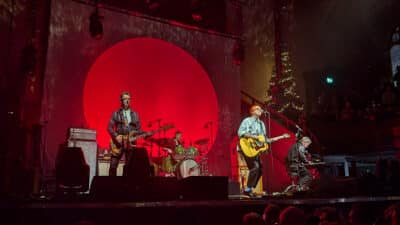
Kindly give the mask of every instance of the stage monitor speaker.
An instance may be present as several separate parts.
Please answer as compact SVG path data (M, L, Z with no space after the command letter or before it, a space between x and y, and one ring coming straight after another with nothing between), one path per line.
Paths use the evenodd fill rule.
M95 201L109 201L113 202L130 201L164 201L179 200L179 183L177 179L173 177L169 178L165 177L153 177L148 179L146 183L139 183L129 177L122 177L94 176L93 183L90 192L91 199Z
M84 192L89 190L89 167L86 162L83 153L82 149L78 147L71 147L67 148L62 144L57 154L56 163L56 188L57 192Z
M228 188L228 194L231 195L239 195L241 194L240 189L240 183L236 181L229 181Z
M135 181L139 184L146 183L149 178L150 178L151 172L150 163L147 150L144 148L136 148L132 150L132 155L129 160L130 161L125 163L123 174L124 176L129 177L129 180L134 181Z
M315 180L310 186L310 190L307 194L315 197L347 197L354 196L360 194L359 181L357 178L349 177L331 177L327 178L323 178L319 180Z
M97 143L94 141L86 141L70 139L69 141L68 139L68 147L79 147L82 149L86 162L89 166L90 169L89 174L89 189L90 187L94 176L97 175Z
M154 177L150 178L148 183L145 185L140 194L143 196L142 200L147 201L166 201L179 200L180 195L179 188L179 181L174 177Z
M192 176L183 179L180 181L181 191L181 196L183 200L223 200L228 199L228 177L222 176Z
M128 192L128 191L132 191L128 188L127 182L125 182L125 177L117 176L113 177L107 176L95 176L93 179L92 185L90 191L90 195L91 199L98 201L122 201L127 200Z

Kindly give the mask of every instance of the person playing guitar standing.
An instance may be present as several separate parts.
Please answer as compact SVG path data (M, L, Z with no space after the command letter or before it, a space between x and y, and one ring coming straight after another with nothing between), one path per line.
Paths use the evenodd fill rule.
M287 134L272 138L267 138L266 128L264 122L260 118L263 113L263 109L258 105L254 105L250 107L250 116L245 118L241 123L238 130L238 134L240 143L239 153L242 154L249 170L249 172L247 180L247 184L244 190L244 194L254 198L255 196L254 190L262 174L262 170L261 157L260 153L266 151L268 148L268 144L281 139L291 137Z
M133 111L130 105L130 100L131 96L129 92L122 92L120 96L121 108L113 112L110 120L108 126L108 132L111 137L111 157L109 171L109 176L116 176L117 167L122 156L125 152L126 163L128 166L131 160L132 156L133 143L129 143L128 137L130 133L134 132L138 134L144 133L141 129L140 121L137 112Z

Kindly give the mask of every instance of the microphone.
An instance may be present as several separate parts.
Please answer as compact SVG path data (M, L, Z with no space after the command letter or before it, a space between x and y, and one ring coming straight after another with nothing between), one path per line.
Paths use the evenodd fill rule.
M268 114L270 113L266 110L262 109L262 112L260 113L264 114Z

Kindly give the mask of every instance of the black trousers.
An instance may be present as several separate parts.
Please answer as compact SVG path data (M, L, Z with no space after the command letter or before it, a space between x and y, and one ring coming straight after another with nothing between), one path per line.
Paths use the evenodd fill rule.
M249 172L247 182L247 187L250 188L255 188L258 182L262 175L262 167L261 158L260 154L255 157L248 157L242 152L240 152L244 158L246 163L249 170Z
M125 156L125 165L129 165L130 161L131 162L133 154L133 149L122 149L120 154L118 156L114 156L112 155L110 160L109 175L110 176L116 176L117 174L117 169L120 161L124 154Z
M288 172L289 176L294 177L298 177L298 184L303 187L304 186L308 186L310 183L312 179L311 175L307 169L307 168L301 165L294 163L288 167Z
M306 186L308 186L310 183L312 179L311 175L308 170L304 167L300 167L298 172L299 180L299 184L301 187Z

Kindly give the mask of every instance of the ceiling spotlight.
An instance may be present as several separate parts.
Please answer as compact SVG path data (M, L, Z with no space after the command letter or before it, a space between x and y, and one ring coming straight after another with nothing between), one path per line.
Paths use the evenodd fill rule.
M192 10L191 16L192 14L192 19L197 22L199 22L204 19L203 18L201 14L201 12L204 7L205 2L198 0L192 0L191 3L191 12Z
M233 51L232 54L233 60L236 65L239 65L244 61L245 53L244 47L241 41L239 40L238 40L233 47Z
M104 17L99 15L98 9L97 5L96 8L94 12L90 15L90 19L89 30L92 37L97 40L101 39L103 36L103 27L102 20Z
M197 22L198 22L202 20L202 16L200 14L196 13L192 13L192 19Z
M149 10L153 11L157 10L160 6L160 3L156 0L146 0L146 3Z

